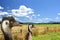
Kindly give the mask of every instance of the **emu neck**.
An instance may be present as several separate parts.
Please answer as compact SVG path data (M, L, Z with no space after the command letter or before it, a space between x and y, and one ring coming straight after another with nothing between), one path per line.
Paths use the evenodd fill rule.
M10 21L6 20L6 21L3 21L2 24L2 30L4 35L4 39L7 40L12 40L11 30L8 24L7 26L5 22L7 21L8 22Z
M29 31L26 35L25 40L32 40L32 36L30 32Z
M4 21L3 20L2 27L3 31L7 33L10 31L9 25L8 24L7 26L5 22L7 21L8 23L9 21L6 20L6 21Z
M32 35L33 34L29 33L28 40L32 40Z

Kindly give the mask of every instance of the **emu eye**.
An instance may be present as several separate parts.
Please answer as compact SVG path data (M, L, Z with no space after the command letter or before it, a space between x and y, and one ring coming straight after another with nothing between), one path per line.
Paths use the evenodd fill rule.
M9 22L6 22L6 26L8 23Z

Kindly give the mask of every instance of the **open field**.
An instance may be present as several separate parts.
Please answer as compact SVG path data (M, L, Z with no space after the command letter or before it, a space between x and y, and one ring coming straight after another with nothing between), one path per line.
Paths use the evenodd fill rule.
M60 40L60 32L51 32L53 33L48 33L43 35L35 36L34 35L32 40Z
M60 38L60 24L34 24L35 28L32 28L32 37L33 35L32 40L59 40ZM29 25L25 24L22 24L22 26L15 26L12 28L12 32L13 40L23 40L25 36L25 35L27 32L27 26ZM3 40L4 39L1 29L0 32L0 40Z
M60 27L60 24L33 24L37 27Z
M40 35L36 36L35 37L34 35L32 40L60 40L60 24L35 24L36 27L47 27L51 30L46 30L49 31L45 34ZM39 30L40 30L40 29L39 28ZM42 28L42 30L43 30L43 29ZM51 31L52 31L52 32L51 33Z

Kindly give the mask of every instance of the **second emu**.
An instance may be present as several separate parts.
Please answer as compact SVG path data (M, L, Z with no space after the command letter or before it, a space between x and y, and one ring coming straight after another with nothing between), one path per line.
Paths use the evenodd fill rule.
M32 40L32 32L33 24L29 24L28 27L28 31L26 35L25 40Z

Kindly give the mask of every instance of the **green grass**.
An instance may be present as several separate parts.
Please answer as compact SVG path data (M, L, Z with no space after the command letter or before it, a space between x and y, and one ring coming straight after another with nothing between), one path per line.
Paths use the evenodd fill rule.
M60 27L60 24L34 24L34 26L41 27Z
M32 40L60 40L60 32L51 32L53 33L43 34L45 35L40 35L35 37L33 36Z
M32 40L60 40L60 32L53 32L51 33L52 32L42 35L37 36L33 36ZM60 27L60 24L34 24L34 26L39 27Z

